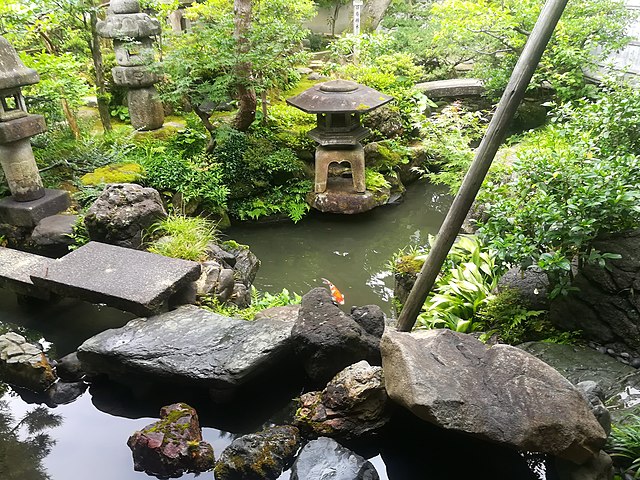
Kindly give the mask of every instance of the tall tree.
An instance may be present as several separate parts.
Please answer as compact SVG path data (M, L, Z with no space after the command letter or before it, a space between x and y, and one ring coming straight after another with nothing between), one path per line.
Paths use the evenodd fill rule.
M252 64L247 58L247 54L250 52L251 46L249 35L252 19L252 0L234 0L234 36L238 58L241 59L236 65L235 69L236 77L236 84L238 104L238 111L234 120L233 124L236 129L240 131L246 131L255 119L257 102L255 89L252 83Z

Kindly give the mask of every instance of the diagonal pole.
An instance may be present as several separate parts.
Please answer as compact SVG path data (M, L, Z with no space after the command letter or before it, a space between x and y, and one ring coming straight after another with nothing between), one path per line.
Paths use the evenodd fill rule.
M498 149L504 140L507 129L525 93L527 87L556 26L563 12L568 0L548 0L545 4L523 50L488 128L476 153L475 157L449 210L432 247L404 306L399 316L397 330L402 331L410 331L413 327L420 311L453 244L483 182Z

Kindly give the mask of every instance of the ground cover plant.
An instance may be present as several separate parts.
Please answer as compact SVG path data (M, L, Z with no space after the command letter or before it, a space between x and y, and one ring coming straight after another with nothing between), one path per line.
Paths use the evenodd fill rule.
M614 458L614 463L622 473L613 477L617 479L627 478L628 475L635 479L640 478L640 417L637 415L631 415L622 422L613 424L609 438L605 450Z

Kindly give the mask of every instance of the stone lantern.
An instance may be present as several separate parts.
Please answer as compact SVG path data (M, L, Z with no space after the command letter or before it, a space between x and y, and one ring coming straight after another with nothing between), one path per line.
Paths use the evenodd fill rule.
M97 29L100 36L107 38L112 38L117 66L112 69L112 74L115 84L129 89L127 94L129 111L132 125L136 130L154 130L162 127L164 120L164 113L162 104L158 98L157 91L153 85L159 81L158 75L148 69L148 65L152 63L154 58L153 42L151 37L160 34L161 30L159 21L140 11L140 5L138 0L112 0L110 4L110 12L105 21L98 22Z
M298 108L307 113L317 114L317 127L309 132L309 136L319 144L316 149L315 162L315 193L321 193L327 190L328 169L331 163L349 162L352 172L353 188L356 193L366 192L364 150L360 142L370 131L361 125L361 115L392 101L393 97L381 93L369 87L345 80L334 80L316 85L296 96L286 100L288 104Z
M68 193L55 190L45 190L35 161L29 137L46 131L46 126L43 116L29 114L20 88L37 83L40 79L36 71L25 67L15 50L6 39L0 36L0 162L12 196L0 199L0 221L21 226L33 226L44 216L55 214L67 208L69 203Z

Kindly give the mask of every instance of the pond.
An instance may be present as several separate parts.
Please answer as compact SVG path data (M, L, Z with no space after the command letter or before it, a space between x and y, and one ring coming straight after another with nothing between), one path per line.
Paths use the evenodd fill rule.
M393 280L387 264L393 253L406 245L425 243L428 234L435 234L451 201L442 189L419 182L409 188L404 203L385 207L356 217L313 214L298 224L278 224L234 227L224 235L248 246L263 262L254 285L259 289L275 293L284 288L302 294L322 283L321 277L330 279L346 296L345 311L351 305L379 304L390 315ZM51 441L42 445L41 458L40 472L27 477L16 471L25 463L16 457L7 457L6 452L24 452L23 445L15 442L33 439L23 427L6 434L31 409L42 400L25 392L17 393L7 388L1 389L0 412L0 478L46 478L45 473L53 480L130 480L148 478L146 474L134 471L127 439L133 432L155 421L160 407L168 402L187 400L180 391L166 392L166 398L148 397L142 392L133 393L112 384L95 384L74 402L45 410L62 417L62 424L45 430ZM373 461L382 479L401 480L428 478L460 478L457 462L461 455L471 462L481 462L488 457L493 459L487 468L494 471L492 478L529 478L524 459L516 454L421 426L409 417L401 428L386 433L374 445L352 445L355 450ZM0 322L17 326L20 332L50 348L51 357L60 357L75 350L85 339L105 329L122 326L134 316L108 308L69 300L45 308L26 310L20 307L12 293L0 290ZM281 399L265 405L262 398L236 405L213 405L206 398L187 398L200 414L204 438L213 445L217 457L234 438L286 417L288 400L300 392L285 392ZM204 474L199 478L211 478L212 474ZM286 472L279 478L286 479L290 476ZM184 479L196 478L185 474Z

